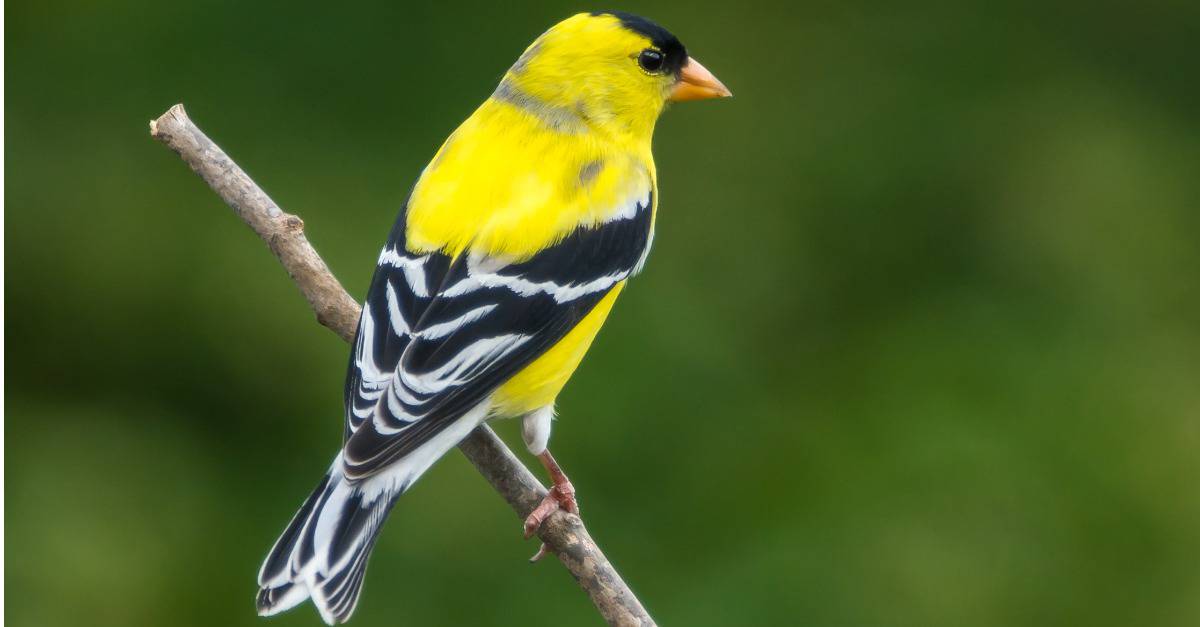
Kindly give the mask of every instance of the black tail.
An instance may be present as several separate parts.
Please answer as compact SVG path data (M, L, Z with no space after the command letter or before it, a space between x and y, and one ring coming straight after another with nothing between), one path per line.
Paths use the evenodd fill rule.
M342 475L340 454L329 472L305 502L277 541L260 569L257 607L260 615L267 616L289 609L311 597L325 622L331 625L348 620L356 606L370 554L382 525L397 497L411 481L350 483Z

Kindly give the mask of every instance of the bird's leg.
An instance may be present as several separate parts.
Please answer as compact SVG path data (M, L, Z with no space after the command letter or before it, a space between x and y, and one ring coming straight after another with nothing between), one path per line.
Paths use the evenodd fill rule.
M551 454L548 449L538 456L551 478L556 492L558 503L567 511L574 514L579 514L579 508L575 496L575 491L570 481Z
M580 511L575 496L575 491L570 481L547 449L537 456L550 476L553 483L543 500L529 515L525 520L524 529L526 539L533 536L549 516L559 509L578 515ZM534 562L538 561L547 551L546 544L542 544L537 553L530 560Z

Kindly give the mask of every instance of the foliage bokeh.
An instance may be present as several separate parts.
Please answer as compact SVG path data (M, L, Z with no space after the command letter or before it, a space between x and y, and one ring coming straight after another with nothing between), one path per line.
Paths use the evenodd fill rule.
M662 624L674 625L1193 625L1200 621L1200 206L1200 82L1196 81L1200 4L1157 0L1137 4L1077 2L755 3L703 1L618 4L664 23L737 94L732 101L675 106L661 121L656 140L662 195L655 251L561 400L553 450L574 478L592 532ZM277 262L179 160L148 138L146 122L177 101L287 209L305 218L310 237L352 293L361 297L383 237L418 170L535 35L583 6L562 1L516 8L492 4L8 1L6 5L6 617L10 625L318 625L309 606L262 624L252 611L258 562L335 452L346 346L315 322ZM398 506L375 554L355 625L579 625L599 623L583 594L555 563L528 566L518 521L456 452L435 467Z

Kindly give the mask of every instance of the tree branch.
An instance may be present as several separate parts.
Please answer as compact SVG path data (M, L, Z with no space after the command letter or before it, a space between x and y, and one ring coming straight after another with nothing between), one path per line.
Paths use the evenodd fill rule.
M345 291L304 235L302 219L281 210L238 166L189 119L182 105L176 105L150 124L151 135L179 155L234 211L268 246L300 289L321 323L347 342L353 341L360 311L358 303ZM566 567L589 596L604 619L611 625L651 626L655 623L592 539L578 516L561 511L553 513L539 531L538 536ZM481 425L459 445L460 449L523 520L546 495L546 489L487 425Z

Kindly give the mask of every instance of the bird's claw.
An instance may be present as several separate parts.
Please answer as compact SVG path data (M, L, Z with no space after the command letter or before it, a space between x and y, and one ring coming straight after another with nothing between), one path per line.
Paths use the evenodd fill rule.
M526 518L524 522L524 537L528 539L534 536L548 518L559 509L576 515L580 512L573 487L570 483L565 481L551 487L542 501ZM530 558L530 562L537 562L549 552L546 544L542 543L536 554Z
M547 519L556 511L560 509L578 515L580 512L573 487L569 482L564 482L550 488L541 502L526 518L524 522L524 537L528 539L534 536Z
M544 522L560 506L554 495L555 488L551 488L549 493L545 496L541 502L526 518L524 522L524 535L525 539L529 539L534 535Z
M529 560L530 563L536 563L539 561L549 552L546 544L542 542L538 550Z
M548 449L538 455L553 480L553 484L541 502L527 517L524 522L524 537L528 539L535 535L547 519L557 510L561 509L572 514L579 515L580 511L573 486L551 455ZM547 545L543 542L538 551L529 561L537 562L549 552Z

